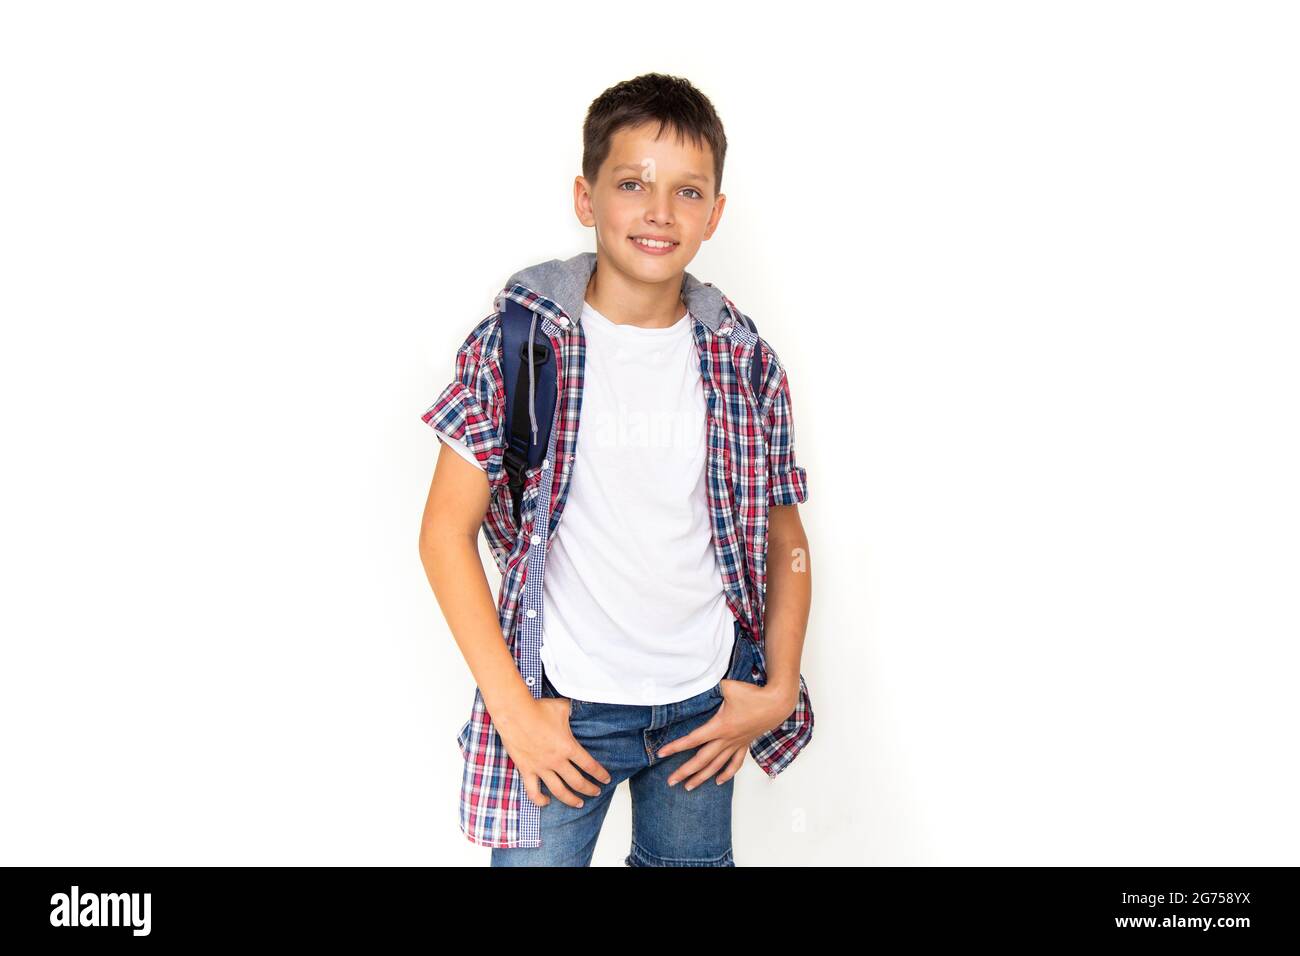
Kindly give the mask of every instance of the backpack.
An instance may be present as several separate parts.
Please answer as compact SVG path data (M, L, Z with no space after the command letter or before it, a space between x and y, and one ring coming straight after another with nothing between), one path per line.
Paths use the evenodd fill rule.
M538 427L537 442L533 445L529 412L529 377L527 364L528 338L534 312L508 297L502 317L502 372L505 394L505 435L504 468L507 473L516 528L520 527L520 513L525 471L541 465L549 445L549 436L557 398L556 366L549 338L544 335L534 338L533 351L535 413ZM762 386L760 361L750 361L752 391L756 399ZM757 329L752 319L742 314L742 324L757 336Z

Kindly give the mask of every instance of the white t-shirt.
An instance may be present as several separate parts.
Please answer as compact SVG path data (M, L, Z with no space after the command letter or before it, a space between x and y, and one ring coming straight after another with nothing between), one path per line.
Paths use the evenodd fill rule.
M726 674L734 639L734 626L713 544L706 491L707 408L689 312L669 328L649 329L613 323L584 302L582 318L586 348L581 416L564 515L549 546L545 579L542 657L545 674L563 696L598 702L646 705L678 702L709 689ZM478 463L463 445L438 433L471 462Z

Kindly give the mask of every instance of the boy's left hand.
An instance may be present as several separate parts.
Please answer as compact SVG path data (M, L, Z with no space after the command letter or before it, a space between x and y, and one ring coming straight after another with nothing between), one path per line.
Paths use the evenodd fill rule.
M670 787L686 779L686 789L691 790L718 773L717 785L723 784L740 770L752 740L782 724L795 709L798 699L782 689L771 685L758 686L752 683L724 678L719 682L724 700L711 719L693 731L664 745L655 753L662 757L698 746L699 751L672 773L667 782Z

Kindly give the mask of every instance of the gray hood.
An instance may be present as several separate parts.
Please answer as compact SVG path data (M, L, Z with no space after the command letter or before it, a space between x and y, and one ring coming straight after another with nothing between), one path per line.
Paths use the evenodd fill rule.
M597 260L596 252L584 252L566 259L552 259L517 271L508 279L501 294L526 292L540 299L529 306L559 324L558 319L566 316L574 326L580 321L585 292ZM683 276L682 299L692 313L714 332L724 325L733 325L738 319L720 291L711 284L701 282L687 271Z
M501 297L513 298L534 312L529 339L530 348L534 342L538 315L549 319L565 333L580 322L587 285L596 266L597 254L585 251L567 259L551 259L515 272L507 281L495 304L496 311L502 311ZM701 282L687 271L683 276L682 299L692 314L712 332L728 332L739 320L739 313L713 284ZM536 442L535 391L532 366L529 362L529 410L534 444Z

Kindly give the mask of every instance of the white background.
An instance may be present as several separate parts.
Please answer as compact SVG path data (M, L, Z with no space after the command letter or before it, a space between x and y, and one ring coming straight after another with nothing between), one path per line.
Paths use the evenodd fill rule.
M722 226L689 268L753 316L790 371L799 461L808 471L814 600L803 664L817 718L813 743L773 782L750 759L737 779L737 864L1295 864L1300 449L1298 30L1293 6L1261 3L703 4L221 3L7 4L0 15L0 275L4 419L0 863L44 865L346 863L487 865L457 828L458 732L474 690L416 554L419 521L439 442L419 417L450 378L454 350L516 268L595 247L571 210L585 108L608 85L650 70L687 76L715 103L729 134ZM597 846L596 865L620 865L630 836L624 787Z

